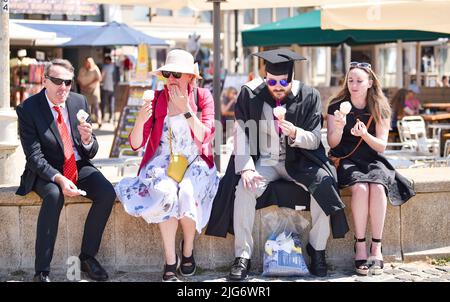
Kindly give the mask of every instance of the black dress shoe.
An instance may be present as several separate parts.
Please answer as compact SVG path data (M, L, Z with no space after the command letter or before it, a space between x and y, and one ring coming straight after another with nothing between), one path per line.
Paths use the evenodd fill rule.
M41 272L41 273L38 274L33 277L33 282L51 282L51 280L49 278L48 274L45 274Z
M250 259L243 258L241 257L237 257L234 262L231 268L229 276L229 279L234 280L242 280L246 279L251 266L251 262Z
M85 272L92 279L98 281L105 281L109 278L107 273L100 264L95 258L92 257L85 260L81 261L81 271Z
M308 243L306 247L308 255L311 257L310 272L312 274L319 277L325 277L327 274L327 266L325 256L325 250L316 251L318 250L316 250Z

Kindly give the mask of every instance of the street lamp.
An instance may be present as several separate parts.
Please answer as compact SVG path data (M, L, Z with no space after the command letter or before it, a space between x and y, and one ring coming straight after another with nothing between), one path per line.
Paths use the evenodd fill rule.
M213 94L215 106L215 121L220 123L221 119L221 107L220 105L221 101L220 97L221 89L220 80L221 75L220 48L220 27L221 23L220 12L220 6L221 2L226 2L226 0L207 0L207 2L213 2L213 56L214 64L213 87ZM216 131L215 134L215 154L214 158L217 169L220 171L220 158L218 154L220 154L220 145L217 143L222 141L222 131Z

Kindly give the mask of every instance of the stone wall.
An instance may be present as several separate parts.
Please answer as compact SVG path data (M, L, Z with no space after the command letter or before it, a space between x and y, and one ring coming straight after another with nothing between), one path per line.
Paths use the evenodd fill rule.
M387 261L397 261L412 259L417 259L416 255L429 256L428 250L450 248L450 168L402 169L401 173L414 180L417 195L401 207L388 206L383 239L383 253ZM160 233L156 225L148 224L141 218L132 217L125 213L121 204L116 203L105 230L98 258L106 267L128 271L160 271L163 265L163 257ZM34 268L34 247L37 216L39 212L40 198L33 192L24 197L13 194L18 187L4 186L0 188L0 224L2 228L0 235L0 270L13 270ZM61 214L52 268L65 268L68 257L79 253L85 218L91 203L83 197L68 198ZM204 269L216 269L227 268L234 258L233 247L233 236L229 235L225 239L202 235L197 235L195 246L195 256L199 266ZM353 257L353 229L350 206L346 211L351 230L344 239L329 239L327 254L329 264L336 267L352 267ZM265 213L276 211L276 206L257 211L253 233L255 241L255 252L252 260L256 269L261 269L264 243L268 234L263 226ZM348 190L343 190L344 202L349 205L350 198ZM306 244L309 227L302 233L302 244ZM309 212L300 214L309 220ZM181 232L177 237L177 244L181 239ZM369 233L366 238L371 238Z

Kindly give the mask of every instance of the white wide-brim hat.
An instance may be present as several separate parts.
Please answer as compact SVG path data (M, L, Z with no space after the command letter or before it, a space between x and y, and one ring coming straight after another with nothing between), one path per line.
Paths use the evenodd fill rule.
M154 72L160 73L163 71L177 72L195 75L197 78L201 79L201 76L199 75L199 71L197 63L194 63L194 57L188 52L184 50L180 49L174 49L169 52L166 58L165 64Z

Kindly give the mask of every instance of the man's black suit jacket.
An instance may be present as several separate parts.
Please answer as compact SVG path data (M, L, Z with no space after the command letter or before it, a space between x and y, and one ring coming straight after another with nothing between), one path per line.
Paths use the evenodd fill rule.
M16 108L19 124L19 131L21 143L26 157L26 163L25 170L21 178L21 182L16 194L23 196L32 191L37 177L39 177L50 182L52 177L57 173L62 173L63 169L64 159L63 143L56 123L46 98L45 93L45 88L39 93L32 96L26 100ZM96 154L98 150L98 143L94 134L92 148L88 151L83 147L80 134L77 128L79 122L76 116L77 112L81 109L89 113L88 105L85 97L79 94L70 92L66 102L66 107L68 112L72 136L72 139L82 160L89 162ZM90 118L86 121L90 123Z

